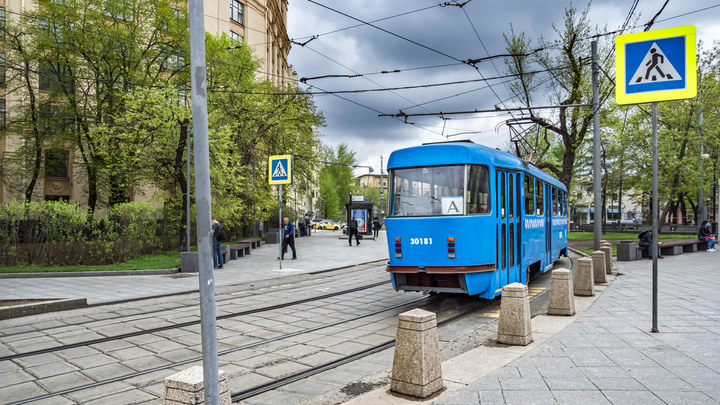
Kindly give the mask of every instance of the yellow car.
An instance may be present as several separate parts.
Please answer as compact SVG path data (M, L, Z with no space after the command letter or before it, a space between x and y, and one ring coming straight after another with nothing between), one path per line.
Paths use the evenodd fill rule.
M331 221L324 221L318 224L317 225L317 229L332 230L337 230L341 229L339 225Z

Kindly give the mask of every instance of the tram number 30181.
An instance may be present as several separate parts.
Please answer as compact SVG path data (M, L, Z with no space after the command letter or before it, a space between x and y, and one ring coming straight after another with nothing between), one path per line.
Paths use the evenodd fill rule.
M411 238L411 245L431 245L432 243L432 238Z

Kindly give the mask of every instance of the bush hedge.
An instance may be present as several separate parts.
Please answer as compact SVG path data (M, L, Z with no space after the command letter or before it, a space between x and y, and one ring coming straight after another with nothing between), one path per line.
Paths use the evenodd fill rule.
M16 266L22 263L29 265L103 265L124 262L138 255L153 254L163 247L163 228L162 210L147 203L125 203L116 205L108 209L104 219L95 219L84 209L75 204L59 201L45 201L43 202L11 202L0 205L0 266Z

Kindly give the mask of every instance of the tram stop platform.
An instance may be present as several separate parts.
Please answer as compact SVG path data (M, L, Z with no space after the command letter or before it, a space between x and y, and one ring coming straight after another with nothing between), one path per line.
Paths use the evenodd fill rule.
M388 384L344 403L349 405L374 404L433 404L437 405L506 404L720 404L720 268L717 253L699 252L695 254L669 257L659 262L658 333L652 333L652 261L619 262L619 272L612 275L605 284L595 284L595 297L575 297L576 314L572 316L537 316L532 319L534 341L526 347L501 345L496 342L497 325L490 338L477 348L453 358L443 360L442 366L445 390L425 400L418 400L390 393Z

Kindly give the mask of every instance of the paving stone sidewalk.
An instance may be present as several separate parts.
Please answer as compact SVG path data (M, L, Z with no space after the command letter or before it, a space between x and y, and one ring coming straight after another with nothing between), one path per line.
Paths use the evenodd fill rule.
M556 335L518 359L451 394L432 403L438 405L475 404L720 404L720 257L717 253L699 252L677 256L670 256L659 263L658 325L660 333L651 333L652 319L652 261L619 262L620 274L601 296L579 319Z

